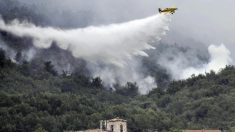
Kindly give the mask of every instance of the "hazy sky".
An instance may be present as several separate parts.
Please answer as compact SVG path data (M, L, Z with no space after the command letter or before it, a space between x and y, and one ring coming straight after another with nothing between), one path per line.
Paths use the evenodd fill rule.
M29 4L36 4L41 13L48 16L48 18L54 19L55 22L66 23L73 21L74 26L81 21L81 18L75 16L79 13L78 12L84 11L90 17L87 17L88 25L99 25L111 23L117 23L140 18L146 17L158 12L158 7L168 7L174 5L180 9L173 16L169 34L166 38L170 40L170 42L183 43L190 45L185 39L193 40L204 43L206 45L215 44L219 44L224 43L232 51L235 47L235 36L234 38L235 30L235 7L234 9L235 1L233 0L166 0L65 0L67 1L61 0L17 0ZM63 18L63 12L70 12L73 19L67 20ZM235 58L235 54L232 54L233 58Z

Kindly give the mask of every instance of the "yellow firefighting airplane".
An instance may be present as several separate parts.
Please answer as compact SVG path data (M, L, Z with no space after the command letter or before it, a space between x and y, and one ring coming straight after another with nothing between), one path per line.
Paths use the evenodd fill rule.
M169 7L171 8L159 8L159 13L165 13L165 14L169 13L174 14L175 12L178 8L174 7Z

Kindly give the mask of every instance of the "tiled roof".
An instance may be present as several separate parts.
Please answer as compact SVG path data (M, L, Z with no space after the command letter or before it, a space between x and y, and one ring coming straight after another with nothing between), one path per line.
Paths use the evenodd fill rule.
M183 130L183 132L223 132L220 130Z

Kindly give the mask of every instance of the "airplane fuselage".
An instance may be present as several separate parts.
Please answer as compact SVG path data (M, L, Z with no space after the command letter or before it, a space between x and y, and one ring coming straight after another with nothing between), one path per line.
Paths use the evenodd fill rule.
M159 13L171 13L171 14L175 13L175 11L179 8L165 8L163 9L159 8Z

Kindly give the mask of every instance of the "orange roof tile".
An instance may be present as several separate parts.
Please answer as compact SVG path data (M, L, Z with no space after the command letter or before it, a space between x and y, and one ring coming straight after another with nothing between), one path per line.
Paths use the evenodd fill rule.
M183 132L223 132L220 130L183 130Z

